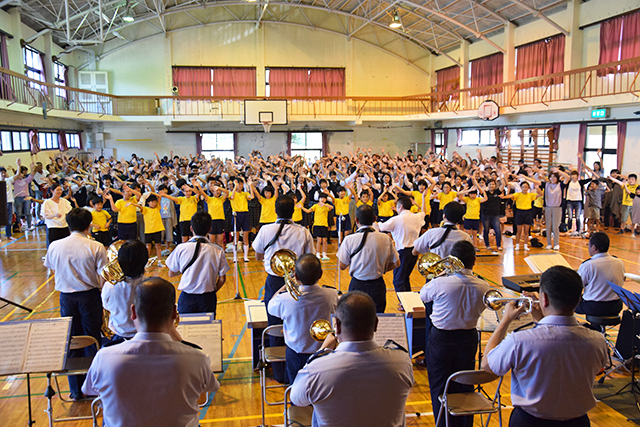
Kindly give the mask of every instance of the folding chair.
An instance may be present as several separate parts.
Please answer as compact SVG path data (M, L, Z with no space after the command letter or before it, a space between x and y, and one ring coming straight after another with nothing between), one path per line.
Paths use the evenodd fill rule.
M62 401L69 403L73 401L64 398L60 390L58 379L59 376L81 375L87 373L93 359L93 357L81 357L77 358L67 358L64 372L47 373L47 388L45 392L45 396L48 400L46 411L48 415L49 426L52 427L55 422L61 422L92 419L92 416L69 417L63 418L53 418L52 398L57 394ZM100 344L94 337L88 336L73 336L70 341L69 350L78 350L95 345L98 350L100 349ZM52 376L56 387L55 391L52 386Z
M632 360L632 358L626 360L620 353L615 344L612 342L608 333L608 329L621 324L621 320L620 316L598 316L586 315L586 320L593 325L599 327L600 331L604 335L608 348L609 365L604 368L606 369L603 376L598 380L598 384L603 384L606 377L619 370L625 370L627 373L631 373L626 364ZM613 359L620 363L613 365Z
M259 351L260 363L259 368L260 374L262 426L266 426L265 417L265 403L268 405L284 405L285 400L274 402L270 402L267 398L267 389L286 388L288 385L278 385L266 386L266 371L268 363L285 362L286 358L286 346L265 347L265 338L269 336L283 337L283 325L279 325L274 325L266 327L264 330L261 337L261 343Z
M481 370L472 370L468 371L460 371L451 375L447 380L443 394L438 398L441 404L435 425L439 425L440 420L444 412L445 420L445 425L449 427L449 416L462 416L488 414L487 420L484 427L488 426L492 414L498 412L499 418L499 425L502 426L501 405L500 389L503 378ZM452 381L465 385L479 385L492 382L499 378L499 380L493 400L489 400L481 391L477 391L464 393L449 393L448 391Z
M301 407L292 405L288 406L291 403L289 398L292 388L291 386L285 390L284 401L284 427L310 427L312 424L313 406Z

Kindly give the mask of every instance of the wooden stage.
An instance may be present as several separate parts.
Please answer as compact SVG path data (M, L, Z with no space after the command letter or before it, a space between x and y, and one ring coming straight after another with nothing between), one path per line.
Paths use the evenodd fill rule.
M222 319L224 372L218 376L221 387L200 415L201 425L251 426L260 425L260 392L258 375L254 373L251 358L251 333L247 327L243 303L233 299L235 293L233 275L229 274L225 286L218 294L218 319ZM44 226L33 232L15 235L18 239L11 242L4 239L0 244L0 296L32 308L34 312L30 314L10 306L0 309L0 322L55 317L59 316L58 294L54 289L53 275L41 263L46 250ZM0 377L0 426L27 426L26 376ZM528 255L523 251L514 254L512 240L505 237L505 251L494 257L479 257L475 270L497 287L503 276L532 273L523 259ZM415 365L415 383L407 402L407 425L433 426L426 368ZM256 262L252 251L250 263L240 263L240 296L258 300L262 295L265 276L261 263ZM625 262L627 272L640 273L640 241L629 234L616 235L611 232L612 243L611 252ZM33 416L39 426L47 426L45 390L46 382L44 375L33 375L31 383L33 398ZM581 262L589 257L585 239L561 238L561 253L573 267L577 268ZM625 417L599 401L597 407L590 412L592 426L630 426ZM90 415L89 401L70 404L61 402L56 396L54 400L54 415L59 416ZM335 244L329 248L331 261L322 263L325 271L320 285L338 286L336 271ZM267 410L267 423L272 424L283 424L282 406L269 406ZM385 276L388 292L387 312L396 311L397 301L391 282L391 272ZM506 427L510 410L510 378L506 377L502 387L503 403L509 406L503 411ZM418 291L425 281L415 269L412 278L412 289ZM153 268L148 274L168 278L168 269ZM349 278L347 271L341 273L341 290L348 288ZM91 426L91 420L60 424L72 426ZM640 284L626 281L625 287L640 292ZM67 379L61 378L61 386L68 396ZM531 249L530 254L550 252L543 249ZM484 333L481 340L485 343L490 335ZM490 425L499 425L495 416ZM177 285L178 277L171 281ZM481 424L476 416L476 426ZM146 398L154 399L152 394Z

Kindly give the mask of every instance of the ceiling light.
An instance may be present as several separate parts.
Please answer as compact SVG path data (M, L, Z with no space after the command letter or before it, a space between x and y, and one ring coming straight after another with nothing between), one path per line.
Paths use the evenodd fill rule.
M392 13L392 20L390 24L389 23L389 27L394 29L402 27L402 23L399 15L397 9L393 9L395 10Z
M129 2L127 0L126 7L123 17L122 16L123 21L128 22L133 22L135 19L132 8Z
M247 2L255 2L258 0L244 0Z

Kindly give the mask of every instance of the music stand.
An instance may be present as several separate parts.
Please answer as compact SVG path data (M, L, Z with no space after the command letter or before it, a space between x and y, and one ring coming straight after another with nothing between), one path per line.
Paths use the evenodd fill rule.
M631 378L629 383L613 394L608 396L602 397L600 400L626 393L632 393L635 397L636 407L640 412L640 405L638 402L638 396L640 396L640 386L635 376L635 360L638 356L636 342L637 338L635 328L635 322L636 318L640 317L640 295L625 289L609 281L608 280L609 287L615 292L628 308L632 317L632 355ZM640 418L630 418L626 421L635 421L640 420ZM624 391L628 386L631 390Z

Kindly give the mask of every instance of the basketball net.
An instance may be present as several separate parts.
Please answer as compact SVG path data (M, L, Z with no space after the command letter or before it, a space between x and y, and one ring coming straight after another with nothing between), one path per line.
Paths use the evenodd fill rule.
M272 127L272 122L270 121L261 121L261 123L263 127L265 133L269 133L270 131L271 125Z

